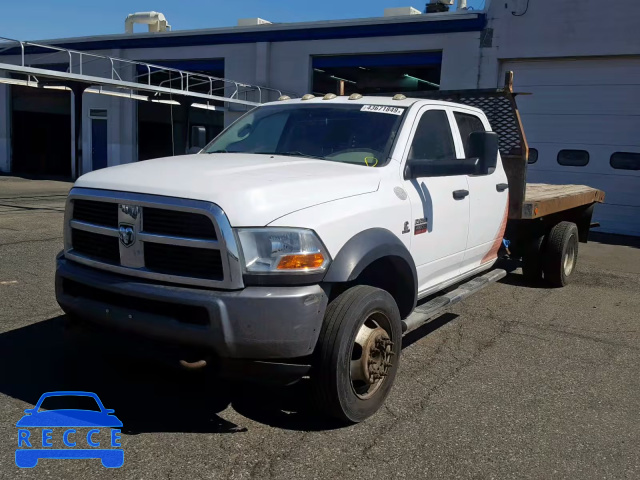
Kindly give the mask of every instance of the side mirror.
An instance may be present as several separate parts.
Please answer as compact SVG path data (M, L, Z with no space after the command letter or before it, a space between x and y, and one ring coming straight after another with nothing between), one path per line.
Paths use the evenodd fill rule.
M492 173L496 168L499 149L499 136L494 132L474 132L469 135L468 142L468 159L479 159L478 170L475 175L486 175Z
M191 126L191 147L188 152L192 153L192 150L196 148L200 151L206 144L206 128L203 126Z

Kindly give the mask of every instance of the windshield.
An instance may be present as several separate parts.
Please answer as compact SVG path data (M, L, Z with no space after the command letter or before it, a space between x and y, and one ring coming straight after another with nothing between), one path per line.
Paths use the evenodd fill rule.
M272 105L256 108L233 124L204 149L204 153L237 153L270 154L309 157L373 167L385 165L406 108L357 104L352 105L344 104L325 105L319 104L302 105L298 103L286 105Z

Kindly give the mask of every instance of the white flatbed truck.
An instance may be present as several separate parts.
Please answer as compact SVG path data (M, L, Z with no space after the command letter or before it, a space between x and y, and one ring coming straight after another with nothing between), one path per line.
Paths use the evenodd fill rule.
M389 393L400 365L402 336L440 313L443 309L507 274L494 267L506 237L512 257L522 258L526 275L554 286L565 286L575 269L579 241L586 242L594 204L603 201L604 193L588 187L526 185L527 148L510 83L503 89L488 91L436 92L437 98L307 96L261 105L232 124L198 154L140 162L92 172L79 178L68 196L65 219L65 250L57 257L56 289L58 302L73 322L91 321L112 327L126 336L141 335L184 345L193 354L181 364L192 367L216 364L222 373L280 380L286 385L309 376L319 410L346 422L360 422L377 411ZM454 284L462 284L453 292L437 295Z

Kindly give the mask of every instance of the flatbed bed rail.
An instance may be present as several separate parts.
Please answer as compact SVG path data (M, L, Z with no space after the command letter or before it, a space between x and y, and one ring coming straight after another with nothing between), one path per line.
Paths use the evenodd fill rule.
M594 203L600 203L604 202L605 195L603 191L591 187L580 185L527 184L525 198L522 211L522 219L534 219Z

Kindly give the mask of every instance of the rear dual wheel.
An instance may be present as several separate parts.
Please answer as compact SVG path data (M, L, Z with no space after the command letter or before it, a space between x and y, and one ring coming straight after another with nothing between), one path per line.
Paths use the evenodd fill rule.
M400 315L393 297L386 291L368 286L356 286L347 290L329 304L316 349L316 359L312 380L315 401L323 412L341 421L353 423L359 422L374 414L383 404L391 389L398 369L401 350L402 332Z
M563 221L557 224L545 235L535 236L526 247L523 257L523 274L529 281L540 281L543 277L546 282L555 287L563 287L568 284L577 264L579 236L578 229L575 223Z
M577 264L579 236L577 225L570 222L560 222L552 228L547 237L544 253L543 266L545 280L553 286L558 287L563 287L568 284Z

